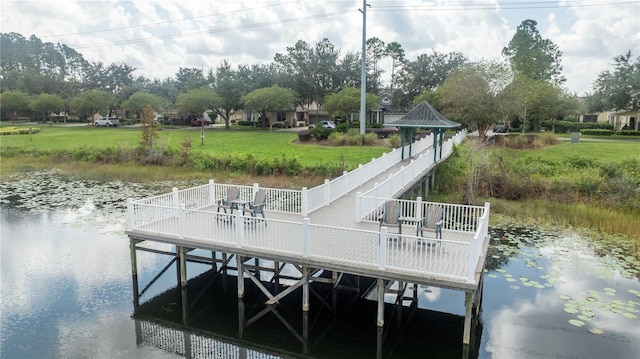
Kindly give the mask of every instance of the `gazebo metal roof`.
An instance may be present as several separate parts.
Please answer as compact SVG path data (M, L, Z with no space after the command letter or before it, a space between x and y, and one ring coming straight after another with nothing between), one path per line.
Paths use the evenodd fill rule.
M401 133L402 158L404 159L404 142L408 129L409 135L408 139L411 139L409 150L409 157L411 157L411 146L414 128L424 128L431 129L434 134L434 160L436 160L438 136L440 140L440 158L442 154L443 138L445 129L455 128L461 126L461 124L447 119L427 102L423 100L406 114L397 120L384 124L384 127L395 127L399 129Z
M459 127L461 124L447 119L427 102L426 101L422 101L402 117L395 121L383 124L386 127L395 127L400 128L404 127L423 128L435 128L446 129Z

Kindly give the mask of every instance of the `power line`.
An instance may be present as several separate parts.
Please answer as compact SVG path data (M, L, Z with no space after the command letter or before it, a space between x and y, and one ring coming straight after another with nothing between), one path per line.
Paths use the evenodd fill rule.
M527 1L523 2L511 1L503 1L499 3L487 3L465 2L458 4L408 5L391 5L377 4L368 11L383 12L410 11L462 11L485 10L514 10L545 9L575 7L611 6L629 4L640 3L640 0L630 0L614 2L599 0L588 2L588 0L568 0L561 3L554 1ZM76 49L83 49L124 45L195 36L216 34L226 32L256 28L337 16L358 11L354 9L345 9L337 11L292 18L218 28L166 35L92 44L81 45L66 45ZM83 35L157 25L164 25L177 22L188 21L215 16L223 16L248 11L280 6L301 1L290 1L281 3L252 8L199 16L181 19L174 19L161 22L125 27L105 29L75 33L45 36L44 38L59 36L70 36ZM23 52L19 50L15 50L16 53Z
M383 12L398 11L462 11L485 10L518 10L563 8L574 7L587 7L608 6L623 5L627 4L640 3L640 0L631 0L615 2L598 0L598 2L588 3L583 0L574 0L561 3L556 1L514 2L486 3L470 3L448 4L412 5L376 5L371 11Z
M83 35L122 30L134 29L142 27L166 25L179 22L196 20L205 18L221 16L227 16L233 14L242 12L262 9L271 7L282 6L287 4L300 2L300 0L294 0L292 1L245 9L210 14L187 18L182 18L152 23L147 23L139 25L128 26L95 30L74 33L58 34L42 36L42 39L54 37L58 38L61 37Z
M201 35L214 34L231 31L256 28L273 25L277 25L315 19L341 15L356 11L354 10L344 10L342 11L313 15L301 17L277 20L260 23L256 23L219 28L184 33L159 36L112 42L97 44L71 46L75 49L82 49L106 46L123 45L152 41L194 36Z

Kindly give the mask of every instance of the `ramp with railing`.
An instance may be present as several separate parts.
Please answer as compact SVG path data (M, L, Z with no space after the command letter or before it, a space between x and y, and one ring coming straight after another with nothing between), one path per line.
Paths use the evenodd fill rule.
M212 180L208 184L183 190L174 189L171 193L139 200L128 199L128 235L134 239L156 241L274 260L380 278L394 279L462 288L477 287L488 240L489 203L482 206L469 206L441 203L444 213L442 239L424 238L415 229L429 202L401 200L395 198L405 188L421 178L436 165L430 143L432 139L427 137L413 144L416 155L411 161L402 161L398 149L312 189L295 190L233 185L216 183ZM239 187L241 201L251 201L259 189L267 192L266 219L245 217L240 210L232 214L217 211L216 201L224 197L231 186ZM384 202L399 201L403 212L402 217L409 222L402 234L387 233L386 228L378 225ZM466 133L460 132L446 142L443 148L443 159L447 158L455 145L464 139Z

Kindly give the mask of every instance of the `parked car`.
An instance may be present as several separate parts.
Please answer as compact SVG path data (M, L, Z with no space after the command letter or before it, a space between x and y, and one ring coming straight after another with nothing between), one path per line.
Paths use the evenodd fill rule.
M334 129L336 128L336 124L332 121L326 120L328 121L321 121L322 127L330 129Z
M198 118L191 121L191 126L202 126L204 122L204 126L209 126L211 123L211 121L207 119L199 118Z
M117 127L119 124L119 120L115 117L104 117L95 121L94 124L95 127Z
M507 133L508 129L509 128L505 125L496 125L495 127L494 125L493 132L496 133Z

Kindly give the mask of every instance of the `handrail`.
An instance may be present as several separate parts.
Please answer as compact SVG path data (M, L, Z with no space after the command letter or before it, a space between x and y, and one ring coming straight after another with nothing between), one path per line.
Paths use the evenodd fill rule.
M258 250L275 255L326 261L335 265L374 268L391 273L425 277L437 275L463 282L467 279L467 257L472 251L472 243L438 239L438 246L432 247L420 244L421 238L409 235L387 235L384 226L380 232L313 224L306 219L301 222L245 217L238 211L233 214L218 213L200 210L189 210L182 206L178 208L165 208L167 216L151 222L134 222L131 229L141 232L160 233L201 243L210 243L229 248L230 252L235 249ZM187 225L187 223L198 223L198 225ZM148 206L143 204L135 204L139 206Z
M356 221L360 221L368 214L377 208L371 205L367 198L394 198L400 193L405 192L408 185L412 184L434 165L433 156L433 148L427 151L422 153L417 159L413 159L410 163L384 181L365 193L358 193L356 197ZM443 158L447 158L452 153L453 143L459 144L466 136L466 131L461 131L453 137L446 141L443 147Z

